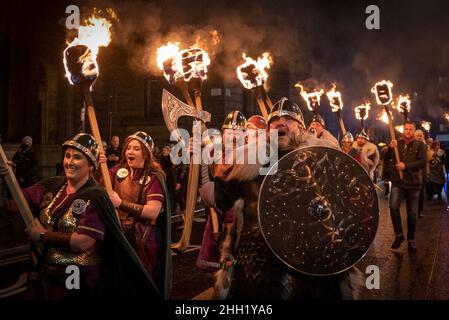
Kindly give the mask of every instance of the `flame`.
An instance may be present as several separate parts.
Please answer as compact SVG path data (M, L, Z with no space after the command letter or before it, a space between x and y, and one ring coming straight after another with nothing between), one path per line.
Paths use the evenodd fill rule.
M327 96L329 100L331 108L332 108L332 112L338 112L338 111L342 110L343 106L342 98L341 97L341 93L338 91L336 91L336 83L332 84L332 89L326 93Z
M241 54L245 62L241 65L236 68L238 78L246 89L252 89L262 85L265 83L268 77L267 69L269 69L273 61L271 56L269 52L263 52L262 57L258 57L256 61L250 57L247 57L245 53Z
M182 66L180 53L179 42L168 42L167 44L162 46L157 49L157 64L160 69L164 72L165 77L169 83L172 83L183 75L181 74Z
M399 95L399 96L394 107L402 114L407 113L409 113L411 108L411 102L408 95L402 96L404 95Z
M202 80L207 79L207 67L210 63L210 59L206 51L202 49L198 48L191 48L180 51L182 70L182 74L185 81L189 81L193 78L198 78Z
M203 50L199 48L193 48L181 50L180 51L179 42L168 42L167 45L162 46L157 49L157 62L158 66L164 73L165 78L167 79L170 84L181 78L186 81L189 81L193 78L199 78L204 81L207 77L207 66L211 63L208 54Z
M383 110L380 115L378 115L377 119L380 120L385 123L388 124L389 122L388 116L385 110ZM390 113L391 119L393 119L393 117Z
M210 35L212 40L212 44L215 46L219 44L221 40L221 36L218 31L218 30L215 29L211 31L210 30L209 35Z
M444 113L444 117L448 122L449 120L449 113Z
M369 111L371 107L370 103L369 102L365 102L367 103L357 106L355 109L356 118L360 120L364 120L368 118Z
M63 57L64 66L66 71L66 76L72 85L81 81L82 76L91 80L94 80L99 74L99 68L96 60L99 49L100 46L107 47L111 40L111 33L110 29L112 25L111 21L105 18L97 16L102 12L98 10L94 10L94 14L84 21L85 25L78 28L78 35L72 42L68 42L68 47L64 50ZM76 68L73 64L82 64L81 70L81 74L72 74L73 70L72 67ZM116 15L114 11L108 8L107 11L112 18L116 19ZM75 60L70 62L66 59L71 54L75 56ZM82 46L88 47L85 50ZM73 48L78 46L78 48Z
M421 121L421 124L422 128L428 132L430 131L431 127L431 122L425 121Z
M392 100L392 91L393 83L388 80L383 80L381 81L376 83L372 89L371 88L371 92L375 94L376 98L378 104L385 105L389 104Z
M395 126L395 130L401 133L401 135L404 131L404 125L397 125L399 126Z
M309 110L312 111L316 111L318 108L320 104L320 99L321 95L325 92L322 89L319 91L316 90L310 93L306 92L303 87L300 83L296 83L295 86L299 92L300 94L306 102Z

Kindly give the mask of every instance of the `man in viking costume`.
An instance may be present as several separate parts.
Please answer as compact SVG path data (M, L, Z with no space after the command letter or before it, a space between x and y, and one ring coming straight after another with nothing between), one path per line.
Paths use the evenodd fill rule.
M262 233L258 209L261 186L265 177L258 171L262 165L235 165L229 170L227 176L215 179L215 205L218 212L225 212L233 206L234 216L234 224L224 242L221 255L222 269L217 274L216 289L218 293L218 298L237 299L325 299L335 300L344 298L349 299L353 298L353 289L350 277L350 272L342 272L336 275L320 277L305 274L288 267L271 249ZM336 147L333 143L317 138L315 134L307 132L302 114L298 106L286 98L282 98L274 106L269 116L268 121L269 130L277 129L278 135L278 158L280 159L291 151L300 147L311 146ZM323 148L331 151L336 149Z

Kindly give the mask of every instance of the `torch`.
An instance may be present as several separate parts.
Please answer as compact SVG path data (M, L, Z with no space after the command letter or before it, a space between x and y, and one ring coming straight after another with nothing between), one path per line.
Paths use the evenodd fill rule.
M99 70L96 58L100 46L107 47L111 40L111 35L110 31L111 23L104 18L99 18L92 16L87 21L87 26L79 26L78 37L73 40L64 51L63 55L63 59L66 75L71 85L74 85L81 90L85 104L90 125L94 137L97 142L100 152L104 152L100 133L95 113L91 92L93 83L97 78L99 74ZM108 170L106 163L101 163L100 168L107 192L112 191L112 186Z
M343 137L347 136L346 135L346 131L343 120L341 115L342 107L343 109L343 104L340 91L336 91L336 83L332 84L332 89L326 93L327 96L329 100L329 102L333 112L337 115L342 133Z
M404 123L405 122L409 120L408 116L410 112L411 106L411 102L408 95L402 96L404 95L399 95L398 100L397 98L396 109L403 115L404 119Z
M367 102L364 104L360 105L355 108L355 114L357 119L361 121L361 131L365 130L364 129L364 119L365 121L368 117L370 108L370 104L371 103Z
M207 67L210 63L210 59L205 51L199 48L193 48L179 51L179 43L169 43L169 45L158 48L157 57L158 66L164 71L164 75L170 84L174 85L180 89L188 105L201 113L202 112L201 91L202 83L207 77ZM197 197L200 168L200 163L195 163L194 159L195 155L191 155L190 164L184 224L182 235L178 243L173 244L172 248L180 252L184 252L188 247L190 240L192 226ZM199 130L201 134L205 128L203 121L194 120L192 132L196 131L198 126L200 126ZM195 105L191 98L188 89L189 83L194 93ZM215 217L214 221L218 219Z
M325 92L321 89L319 91L315 89L314 91L309 93L305 91L303 87L300 83L295 83L295 87L298 91L299 95L305 100L308 108L315 116L319 115L320 99L321 95ZM313 133L316 134L315 130L313 130Z
M253 89L255 94L258 105L263 117L267 122L268 116L266 105L267 105L270 111L274 106L265 89L264 86L268 77L267 69L269 69L272 63L272 59L270 53L265 51L262 56L257 58L257 61L249 57L248 58L244 52L242 56L245 61L242 65L238 66L236 70L238 79L239 79L244 87L249 90Z
M430 132L431 126L431 122L425 121L424 120L420 122L422 128L428 133Z
M393 126L393 120L391 114L389 110L389 105L391 102L393 97L392 94L392 89L393 85L390 81L386 80L381 81L376 83L370 91L375 94L376 99L377 103L384 106L386 116L388 120L388 124L390 135L392 140L396 140L395 134ZM395 155L396 163L399 163L400 161L399 153L397 147L395 147L394 150ZM402 171L398 171L401 180L403 179L403 175Z
M444 113L444 115L443 115L445 119L449 122L449 113Z

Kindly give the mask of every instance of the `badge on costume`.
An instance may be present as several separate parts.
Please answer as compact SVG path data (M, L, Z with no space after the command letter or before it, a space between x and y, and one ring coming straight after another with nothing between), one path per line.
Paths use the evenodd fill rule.
M126 168L122 168L117 171L117 176L119 180L123 180L124 179L128 176L129 172Z
M87 203L83 200L81 199L77 199L72 203L71 207L73 215L80 215L84 213L87 207Z
M139 183L142 185L146 185L144 186L148 185L151 179L150 176L147 176L145 183L144 182L144 176L142 176L142 177L139 181Z

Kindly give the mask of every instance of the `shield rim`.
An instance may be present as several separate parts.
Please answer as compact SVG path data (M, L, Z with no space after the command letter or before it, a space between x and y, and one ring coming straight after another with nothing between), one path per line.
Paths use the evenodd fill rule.
M277 171L277 165L280 161L294 152L297 152L303 149L312 148L327 149L340 152L346 155L351 158L362 168L365 175L366 175L370 181L371 179L365 168L353 157L337 149L323 146L316 146L313 145L309 146L305 146L297 148L289 152L278 160L270 169L263 180L259 190L258 199L257 209L258 221L260 227L260 231L267 245L271 251L283 264L287 266L294 271L299 272L306 275L323 277L335 275L343 273L351 268L363 259L371 248L377 235L379 227L380 211L379 199L377 193L378 192L374 192L377 204L377 220L376 233L373 239L363 255L356 261L348 267L337 272L323 274L306 272L302 270L299 270L283 259L277 254L268 241L261 224L260 205L261 193L268 177L276 173L272 173L275 167ZM374 191L376 190L374 186L373 187ZM374 185L374 182L371 183Z

